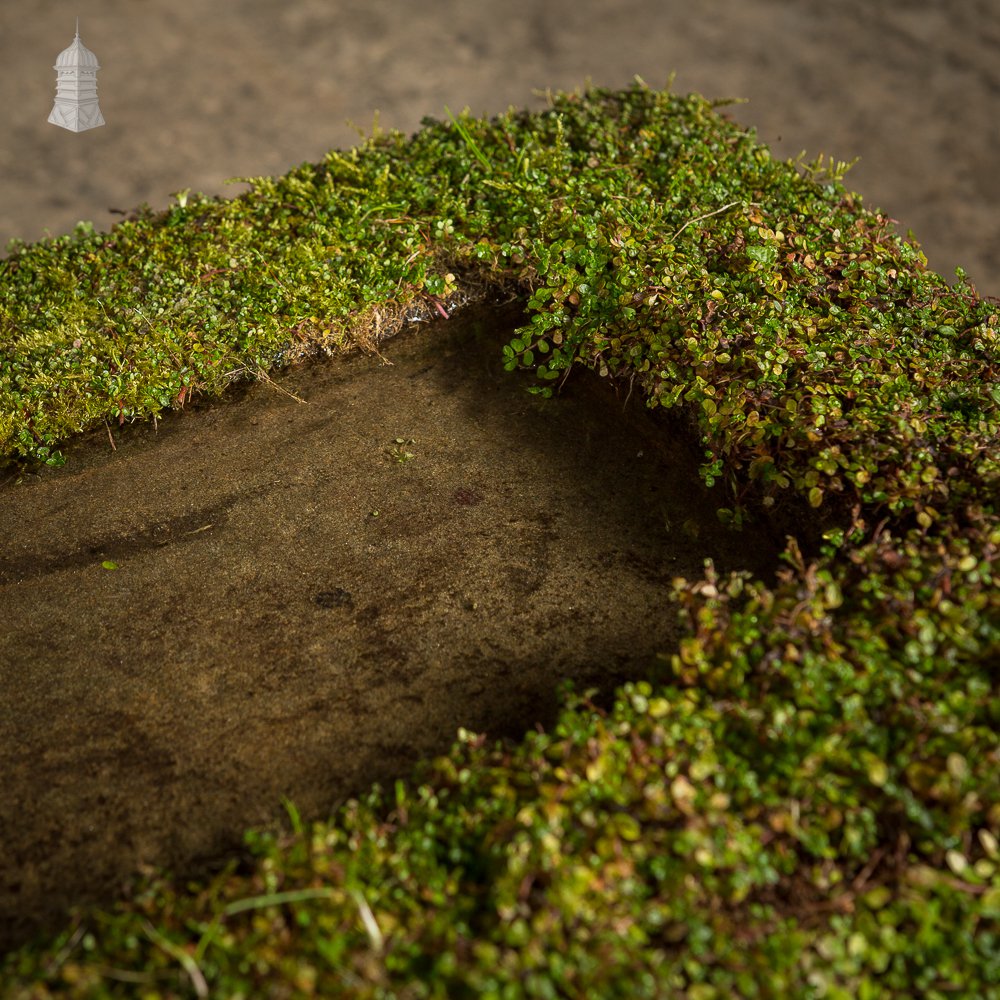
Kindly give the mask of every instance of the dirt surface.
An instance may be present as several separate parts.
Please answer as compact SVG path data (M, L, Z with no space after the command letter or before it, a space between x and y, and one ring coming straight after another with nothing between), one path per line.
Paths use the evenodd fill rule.
M716 526L689 452L651 447L647 415L578 377L561 397L543 405L495 364L502 333L452 322L387 344L385 356L306 366L218 406L189 410L153 427L115 429L115 452L103 431L70 450L70 465L0 491L0 948L80 900L109 897L140 862L182 868L232 849L245 825L273 821L286 794L314 817L375 779L405 774L416 757L446 749L458 726L513 734L551 716L559 677L605 686L641 671L675 640L666 590L673 574L698 574L704 556L766 572L774 553L767 539L730 537ZM236 195L226 178L278 173L358 140L350 121L411 131L447 106L491 113L545 102L535 89L627 85L636 73L658 87L676 70L675 90L750 99L733 113L783 156L819 153L860 160L848 183L917 234L937 271L964 265L983 292L1000 292L1000 195L997 187L1000 6L995 0L843 0L839 3L723 0L698 5L668 0L513 0L501 5L429 0L415 8L398 0L235 0L223 5L184 0L82 0L71 8L51 0L4 0L0 16L0 241L62 233L84 218L105 229L142 200L161 209L176 190ZM97 54L104 127L77 135L49 125L56 54L70 43L77 13L83 41ZM415 457L401 463L389 453L398 437Z
M110 897L128 873L144 862L183 868L238 846L242 829L274 819L287 795L309 816L320 816L342 796L406 773L415 759L447 750L459 727L515 736L554 717L556 683L565 676L609 692L614 682L647 674L657 652L676 648L675 615L668 598L671 577L701 575L704 557L765 573L775 557L765 539L728 534L713 519L714 502L698 486L695 459L682 445L651 441L654 420L633 398L627 407L595 376L576 375L560 397L545 401L525 392L526 376L505 374L499 362L503 330L470 317L411 331L383 346L383 356L303 365L217 405L116 434L113 452L104 429L68 451L68 465L0 488L0 708L2 796L0 800L0 939L11 941L73 900Z

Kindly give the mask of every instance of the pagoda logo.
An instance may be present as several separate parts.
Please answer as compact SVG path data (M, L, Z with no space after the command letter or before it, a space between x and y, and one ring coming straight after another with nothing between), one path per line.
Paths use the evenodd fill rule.
M79 34L79 19L77 19L76 36L72 44L58 55L54 68L57 74L57 94L48 122L74 132L79 132L104 125L105 121L98 104L96 74L100 67L96 55L82 44Z

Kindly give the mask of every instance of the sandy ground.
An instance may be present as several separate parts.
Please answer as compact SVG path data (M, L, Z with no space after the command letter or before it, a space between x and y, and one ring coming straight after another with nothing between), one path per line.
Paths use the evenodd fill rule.
M0 486L0 947L15 941L74 901L112 898L127 874L145 862L191 868L234 847L244 826L274 819L286 794L313 816L375 779L403 775L414 758L446 748L459 725L512 734L550 718L559 677L602 685L643 672L676 638L666 594L671 576L698 574L704 557L765 571L775 555L771 538L727 536L714 522L688 450L652 447L647 416L580 378L545 406L497 368L506 319L417 329L383 349L393 365L367 358L304 367L225 402L118 432L114 452L102 430L71 449L68 467ZM446 106L490 112L543 101L534 89L626 84L636 74L657 85L676 69L675 89L750 98L735 114L781 152L862 157L851 184L918 234L937 270L963 264L984 293L1000 291L997 189L1000 4L983 0L822 4L771 0L647 2L437 0L414 7L397 2L82 0L77 4L8 0L0 7L0 241L66 231L81 218L106 228L139 201L163 208L174 190L237 194L226 178L280 172L357 138L344 119L410 130ZM70 42L77 12L84 42L98 54L104 128L76 135L49 125L56 54ZM399 437L414 457L401 464L389 453Z

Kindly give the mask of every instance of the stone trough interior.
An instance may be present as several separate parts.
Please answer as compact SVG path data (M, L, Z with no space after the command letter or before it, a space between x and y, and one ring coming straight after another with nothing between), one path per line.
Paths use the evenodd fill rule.
M594 375L576 372L550 401L526 393L531 375L503 372L499 351L519 317L509 305L414 327L382 345L381 354L303 363L224 399L139 425L97 430L70 445L64 468L0 478L0 770L0 944L12 946L41 927L58 927L72 903L113 900L131 873L149 864L192 875L238 849L244 829L276 822L286 796L308 817L322 817L347 796L408 773L417 759L446 751L460 727L513 738L554 719L561 679L608 694L619 681L649 675L658 654L676 648L677 622L669 596L672 577L701 575L704 560L769 575L777 558L771 540L723 530L713 511L722 501L702 489L695 456L683 441L670 438L635 395L626 402Z

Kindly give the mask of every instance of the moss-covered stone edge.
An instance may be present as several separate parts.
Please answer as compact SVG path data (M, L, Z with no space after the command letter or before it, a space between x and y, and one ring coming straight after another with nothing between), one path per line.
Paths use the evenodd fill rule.
M570 694L558 725L515 746L490 746L471 733L411 781L347 804L331 823L251 838L257 861L193 892L155 880L115 915L90 915L57 943L10 956L3 972L24 995L128 993L142 975L147 989L188 992L346 991L369 996L770 995L996 995L1000 880L996 664L1000 658L1000 601L997 590L997 306L960 279L954 288L926 269L921 253L819 164L781 164L706 101L636 88L555 96L547 112L429 123L412 139L389 135L271 181L231 203L198 199L115 228L19 248L2 264L4 354L0 398L18 401L5 438L10 455L53 461L56 440L89 420L152 413L301 350L376 343L413 309L443 309L501 286L523 290L532 318L505 350L509 366L533 366L544 393L582 362L683 415L705 449L704 478L723 489L722 517L741 524L792 501L823 518L822 549L804 556L793 540L773 586L741 576L674 582L687 636L651 680L623 687L610 713ZM112 312L95 328L89 312L94 297ZM160 371L159 397L147 393L149 370Z

